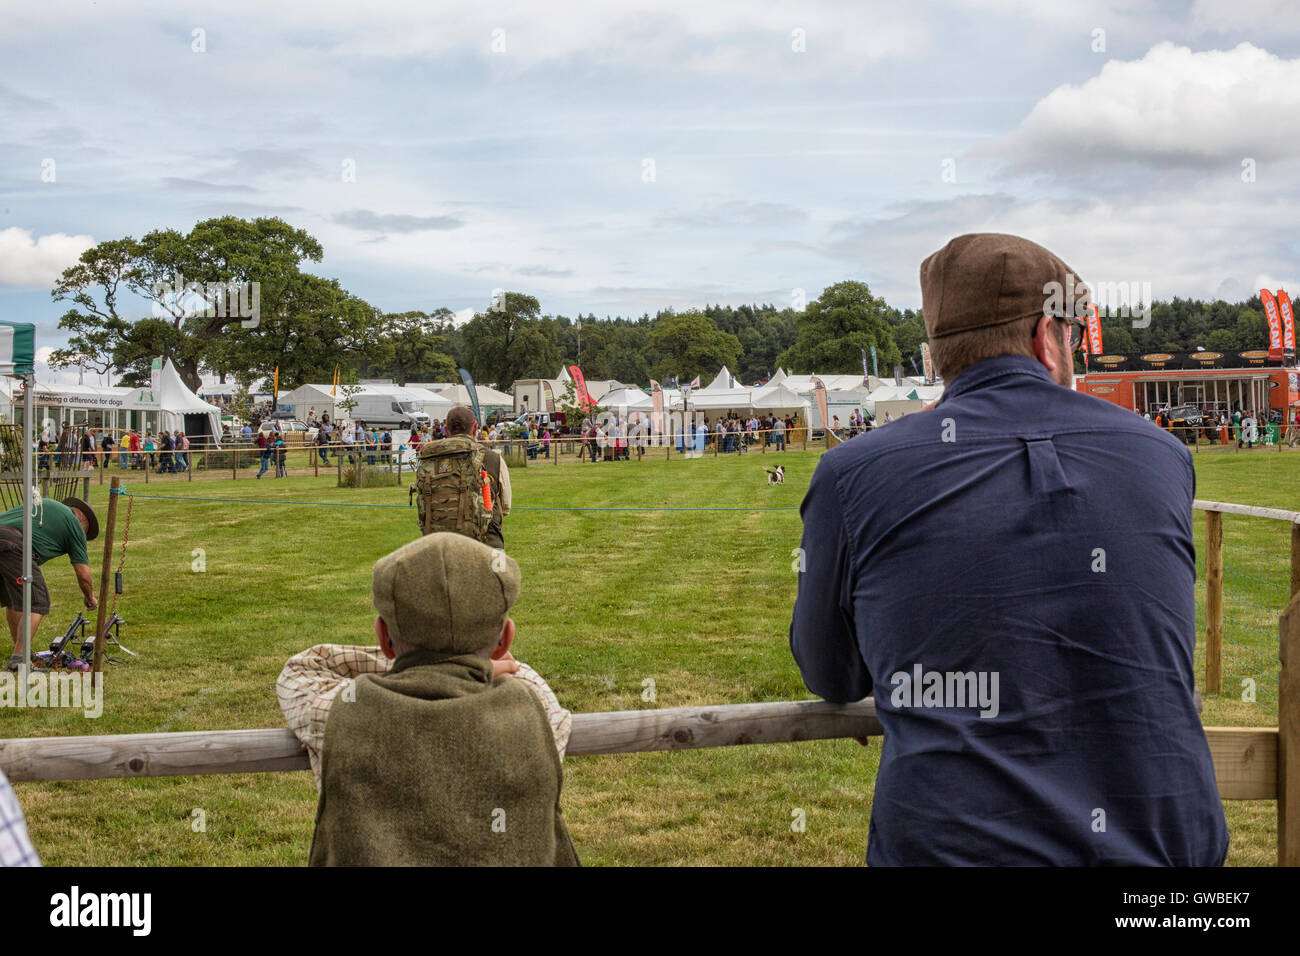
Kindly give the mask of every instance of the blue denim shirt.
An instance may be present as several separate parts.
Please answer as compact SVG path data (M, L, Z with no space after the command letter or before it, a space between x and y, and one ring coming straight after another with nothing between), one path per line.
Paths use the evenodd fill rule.
M1043 366L1028 357L1003 356L978 362L957 376L934 409L906 417L836 447L821 458L801 508L804 558L790 633L792 651L810 691L834 702L856 701L874 691L885 736L873 802L867 857L869 865L1033 864L1220 865L1226 856L1228 835L1209 750L1194 703L1195 573L1192 515L1195 479L1190 455L1178 440L1128 410L1058 385Z

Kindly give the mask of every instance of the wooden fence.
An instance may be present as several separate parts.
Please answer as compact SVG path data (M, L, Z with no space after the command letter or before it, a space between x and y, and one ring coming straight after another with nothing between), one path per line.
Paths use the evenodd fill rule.
M1224 584L1224 547L1222 520L1224 513L1288 522L1290 526L1290 553L1289 596L1292 600L1300 590L1300 512L1197 499L1193 507L1206 512L1205 544L1206 566L1206 623L1205 692L1209 694L1221 693L1223 689Z
M0 767L12 781L47 781L303 770L310 768L306 755L289 729L242 730L12 739L0 740ZM848 706L808 701L655 709L574 715L569 756L660 751L854 737L875 737L883 733L872 698ZM1277 801L1277 864L1300 867L1300 600L1293 599L1280 618L1279 726L1275 728L1205 727L1222 799Z

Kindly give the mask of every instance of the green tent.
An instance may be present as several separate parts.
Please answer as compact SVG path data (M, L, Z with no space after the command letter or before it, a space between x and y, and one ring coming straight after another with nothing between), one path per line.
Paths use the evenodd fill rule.
M0 375L23 378L25 382L24 394L23 487L24 514L23 533L23 605L22 609L23 661L23 676L30 672L32 647L30 626L32 567L32 509L31 505L33 489L34 412L33 401L34 385L35 325L28 323L0 322Z
M11 376L24 376L33 374L34 368L35 340L35 325L27 323L0 322L0 375Z

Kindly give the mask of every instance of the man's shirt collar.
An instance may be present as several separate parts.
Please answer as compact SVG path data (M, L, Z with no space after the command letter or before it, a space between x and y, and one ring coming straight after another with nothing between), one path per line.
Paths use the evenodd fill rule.
M1014 375L1027 375L1036 377L1049 384L1059 385L1044 366L1034 358L1020 355L1002 355L981 360L963 370L953 381L945 387L941 402L984 386L997 379Z

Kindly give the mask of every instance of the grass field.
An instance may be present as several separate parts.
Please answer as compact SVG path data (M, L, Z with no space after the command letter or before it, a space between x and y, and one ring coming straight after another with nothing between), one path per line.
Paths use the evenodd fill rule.
M546 676L567 708L579 712L807 698L785 638L796 586L790 559L801 530L797 511L751 511L753 507L798 506L819 454L787 452L785 486L768 488L761 480L759 456L531 467L512 471L516 510L507 521L507 545L524 570L514 653ZM134 499L120 612L129 623L122 640L142 657L107 672L105 715L91 722L72 711L0 710L0 737L121 733L281 726L273 684L286 657L317 642L373 643L368 582L373 561L417 534L413 509L315 506L298 502L407 503L405 488L337 489L333 473L280 480L141 481L128 474L130 490L142 494L266 499L271 503ZM572 758L565 763L564 809L580 855L586 864L853 865L862 862L879 747L833 741L683 752ZM299 865L306 861L316 803L310 774L283 773L16 785L35 842L47 865ZM1260 645L1237 666L1230 647L1224 695L1206 701L1206 724L1275 724L1276 712L1237 700L1235 667L1265 667L1278 609L1261 606L1284 599L1289 533L1281 523L1227 516L1229 620L1242 617L1241 641ZM1293 509L1300 500L1300 455L1257 452L1198 454L1198 497ZM1229 803L1233 865L1271 865L1275 854L1274 803ZM45 570L55 610L36 645L43 647L81 607L70 567L54 561ZM732 507L736 512L528 511L569 506ZM1233 561L1263 554L1239 580L1253 582L1249 600L1233 602ZM808 815L804 833L789 826L796 807ZM657 701L640 699L645 678L654 678ZM190 828L194 809L205 811L206 833ZM106 486L91 485L92 504L105 504ZM191 570L200 548L207 570Z

